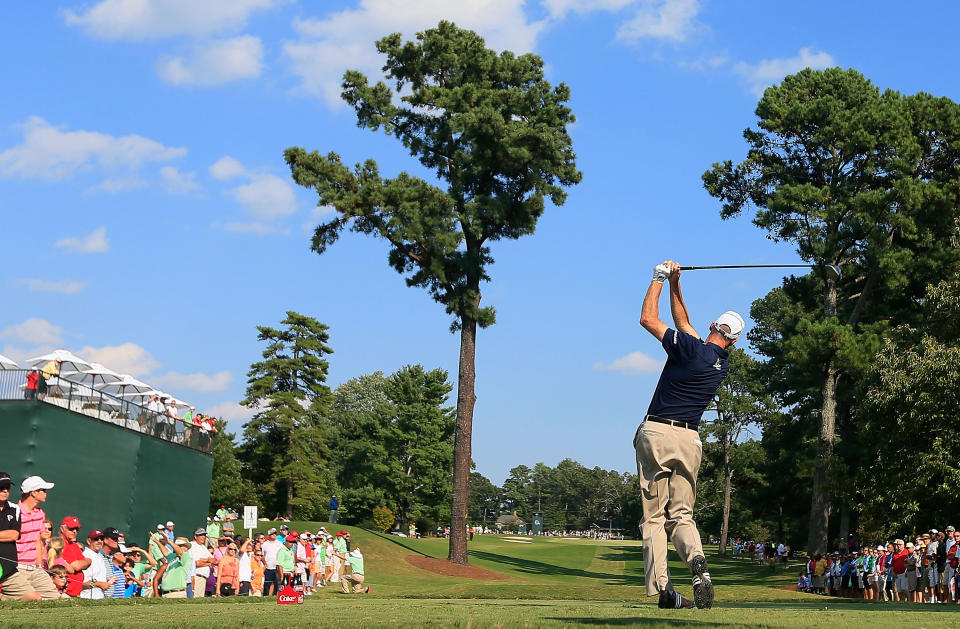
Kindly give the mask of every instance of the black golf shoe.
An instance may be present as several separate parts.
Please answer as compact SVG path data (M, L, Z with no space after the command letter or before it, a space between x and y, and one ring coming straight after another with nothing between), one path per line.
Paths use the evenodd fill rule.
M659 598L658 607L662 609L688 609L694 607L694 603L691 601L682 597L679 593L671 590L661 590Z
M703 556L697 556L692 559L690 563L690 568L693 575L693 582L694 600L697 608L704 609L712 607L714 600L714 587L708 571L707 562Z

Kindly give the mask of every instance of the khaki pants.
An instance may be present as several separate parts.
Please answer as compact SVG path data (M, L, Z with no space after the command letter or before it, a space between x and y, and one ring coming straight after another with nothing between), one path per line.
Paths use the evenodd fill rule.
M48 573L41 567L20 564L17 571L22 574L33 589L40 594L43 600L55 600L59 599L59 593Z
M187 598L187 594L186 589L182 590L164 593L161 598L166 598L183 599Z
M353 593L359 593L363 591L364 574L359 574L351 573L342 575L341 580L342 593L350 593L350 584L354 584L352 589Z
M0 592L0 601L13 600L19 600L23 597L31 594L34 590L27 579L21 572L17 571L6 578L0 585L3 589Z
M645 577L648 596L654 596L671 585L667 564L667 542L668 536L673 543L681 560L687 564L694 557L703 554L700 536L693 518L693 511L696 495L696 482L702 455L702 444L696 431L654 422L645 422L638 428L634 441L639 475L642 479L643 541Z
M192 578L193 598L204 598L206 589L207 577L203 577L195 575Z

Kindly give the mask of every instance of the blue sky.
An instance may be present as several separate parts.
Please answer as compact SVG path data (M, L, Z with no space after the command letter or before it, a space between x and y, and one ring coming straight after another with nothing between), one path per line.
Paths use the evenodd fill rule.
M744 157L743 129L754 122L753 111L763 88L804 67L855 67L882 88L958 98L954 4L941 1L910 11L900 2L850 3L768 3L710 0L481 0L441 1L119 0L15 3L7 8L0 38L0 198L6 263L1 268L0 352L17 360L60 346L151 383L239 425L249 413L241 407L247 367L261 355L255 325L277 325L288 308L316 317L331 327L330 386L376 369L389 373L408 363L445 368L455 380L458 342L441 307L388 268L384 243L349 233L322 257L308 251L311 228L326 217L310 191L293 186L281 155L289 145L340 153L350 164L372 156L385 174L423 171L394 140L356 127L352 113L337 99L339 78L348 67L380 75L374 40L396 30L409 37L445 18L479 31L493 48L538 53L546 62L549 81L569 84L577 122L570 128L584 181L570 191L566 206L548 208L534 236L493 246L492 282L484 289L484 303L497 306L498 324L479 333L473 451L478 470L499 484L514 465L575 458L585 465L635 472L631 439L657 381L663 351L636 323L653 264L671 257L686 265L798 263L790 247L767 240L746 218L722 222L699 177L715 161ZM731 307L747 316L751 302L780 283L779 271L689 273L683 283L695 326L704 331L713 316Z

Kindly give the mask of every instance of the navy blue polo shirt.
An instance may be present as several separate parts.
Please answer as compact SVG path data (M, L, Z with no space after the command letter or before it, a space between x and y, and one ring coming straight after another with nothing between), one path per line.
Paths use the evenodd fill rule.
M698 425L704 411L715 395L728 370L728 351L712 343L707 343L689 334L668 329L662 339L662 345L668 356L650 405L646 414Z

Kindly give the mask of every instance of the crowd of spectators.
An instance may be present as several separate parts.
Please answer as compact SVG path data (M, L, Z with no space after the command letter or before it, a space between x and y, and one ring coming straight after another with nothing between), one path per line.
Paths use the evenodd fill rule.
M10 501L13 482L9 475L0 472L0 600L51 600L61 598L97 599L143 597L183 598L241 596L275 596L280 589L289 584L311 596L317 589L339 583L342 593L369 593L371 588L364 585L364 558L358 546L351 544L349 531L328 532L322 525L315 533L293 531L285 524L249 538L235 533L234 512L223 506L204 525L193 529L190 538L177 532L173 520L158 524L142 547L114 527L83 527L77 516L65 516L56 528L42 508L55 484L35 475L22 480L20 501Z

